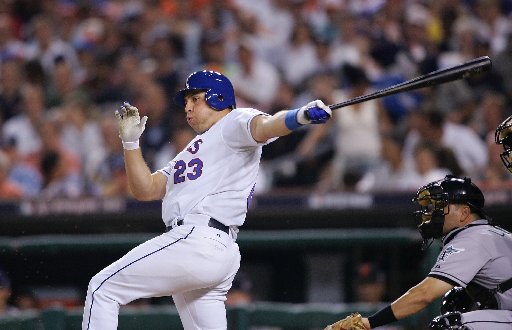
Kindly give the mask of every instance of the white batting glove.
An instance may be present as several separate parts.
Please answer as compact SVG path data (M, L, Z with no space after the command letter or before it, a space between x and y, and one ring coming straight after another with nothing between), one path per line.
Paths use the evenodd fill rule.
M301 125L310 124L322 124L326 122L332 115L332 110L320 100L315 100L300 108L297 114L297 120Z
M140 137L145 129L146 122L149 117L145 116L141 119L137 108L131 105L127 102L124 102L123 106L121 106L119 110L116 110L115 115L119 122L119 135L121 139L125 150L133 150L139 148L139 141Z
M309 124L322 124L326 122L332 115L332 110L320 100L315 100L302 107L298 109L288 111L285 117L285 124L288 129L294 130L304 125Z

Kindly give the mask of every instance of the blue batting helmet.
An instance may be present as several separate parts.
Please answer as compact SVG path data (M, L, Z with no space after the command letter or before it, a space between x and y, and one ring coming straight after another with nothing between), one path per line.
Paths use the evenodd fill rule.
M230 107L235 108L236 106L234 89L229 79L220 73L213 71L204 70L202 71L197 71L191 74L187 79L186 84L186 88L181 90L175 95L174 100L175 104L185 107L185 94L189 91L197 90L198 91L204 90L206 93L205 100L208 105L214 109L219 111Z

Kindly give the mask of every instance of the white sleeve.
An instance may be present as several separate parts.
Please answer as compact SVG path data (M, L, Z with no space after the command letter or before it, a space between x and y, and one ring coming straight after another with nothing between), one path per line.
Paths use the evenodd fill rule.
M253 137L251 133L250 126L251 120L258 115L269 115L265 113L252 108L240 108L232 111L230 115L226 117L227 120L223 123L222 132L222 138L228 146L237 149L256 147L267 143L268 141L261 143L257 142Z

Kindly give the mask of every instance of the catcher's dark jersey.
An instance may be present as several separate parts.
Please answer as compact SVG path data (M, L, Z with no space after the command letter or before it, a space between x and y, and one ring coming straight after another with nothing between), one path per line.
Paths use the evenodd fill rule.
M465 227L454 230L444 237L442 250L428 276L445 281L454 285L466 288L471 281L471 285L476 284L487 289L495 289L499 285L512 278L512 234L501 228L490 225L487 220L478 220ZM502 293L493 293L497 303L497 309L491 309L479 310L462 314L462 323L470 329L512 329L512 288Z

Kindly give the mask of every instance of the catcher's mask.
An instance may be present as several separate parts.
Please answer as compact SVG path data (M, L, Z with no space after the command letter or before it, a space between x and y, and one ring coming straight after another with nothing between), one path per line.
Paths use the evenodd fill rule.
M233 88L232 84L228 78L220 73L214 71L205 70L201 71L197 71L191 74L187 79L186 84L186 88L177 92L173 99L176 104L182 107L185 107L185 95L190 91L206 91L205 99L206 103L212 108L219 111L229 108L233 109L236 108L234 88Z
M500 155L501 160L507 169L512 173L512 115L507 118L496 128L495 133L495 144L503 144L504 151Z
M424 240L424 245L430 239L435 239L443 237L443 228L445 217L450 211L450 204L463 204L467 205L471 208L472 212L478 214L481 218L489 219L483 210L485 200L482 192L476 185L472 183L470 178L459 178L448 174L444 179L432 182L420 188L417 193L413 201L419 205L420 209L414 212L415 217L419 223L418 228L421 235Z

